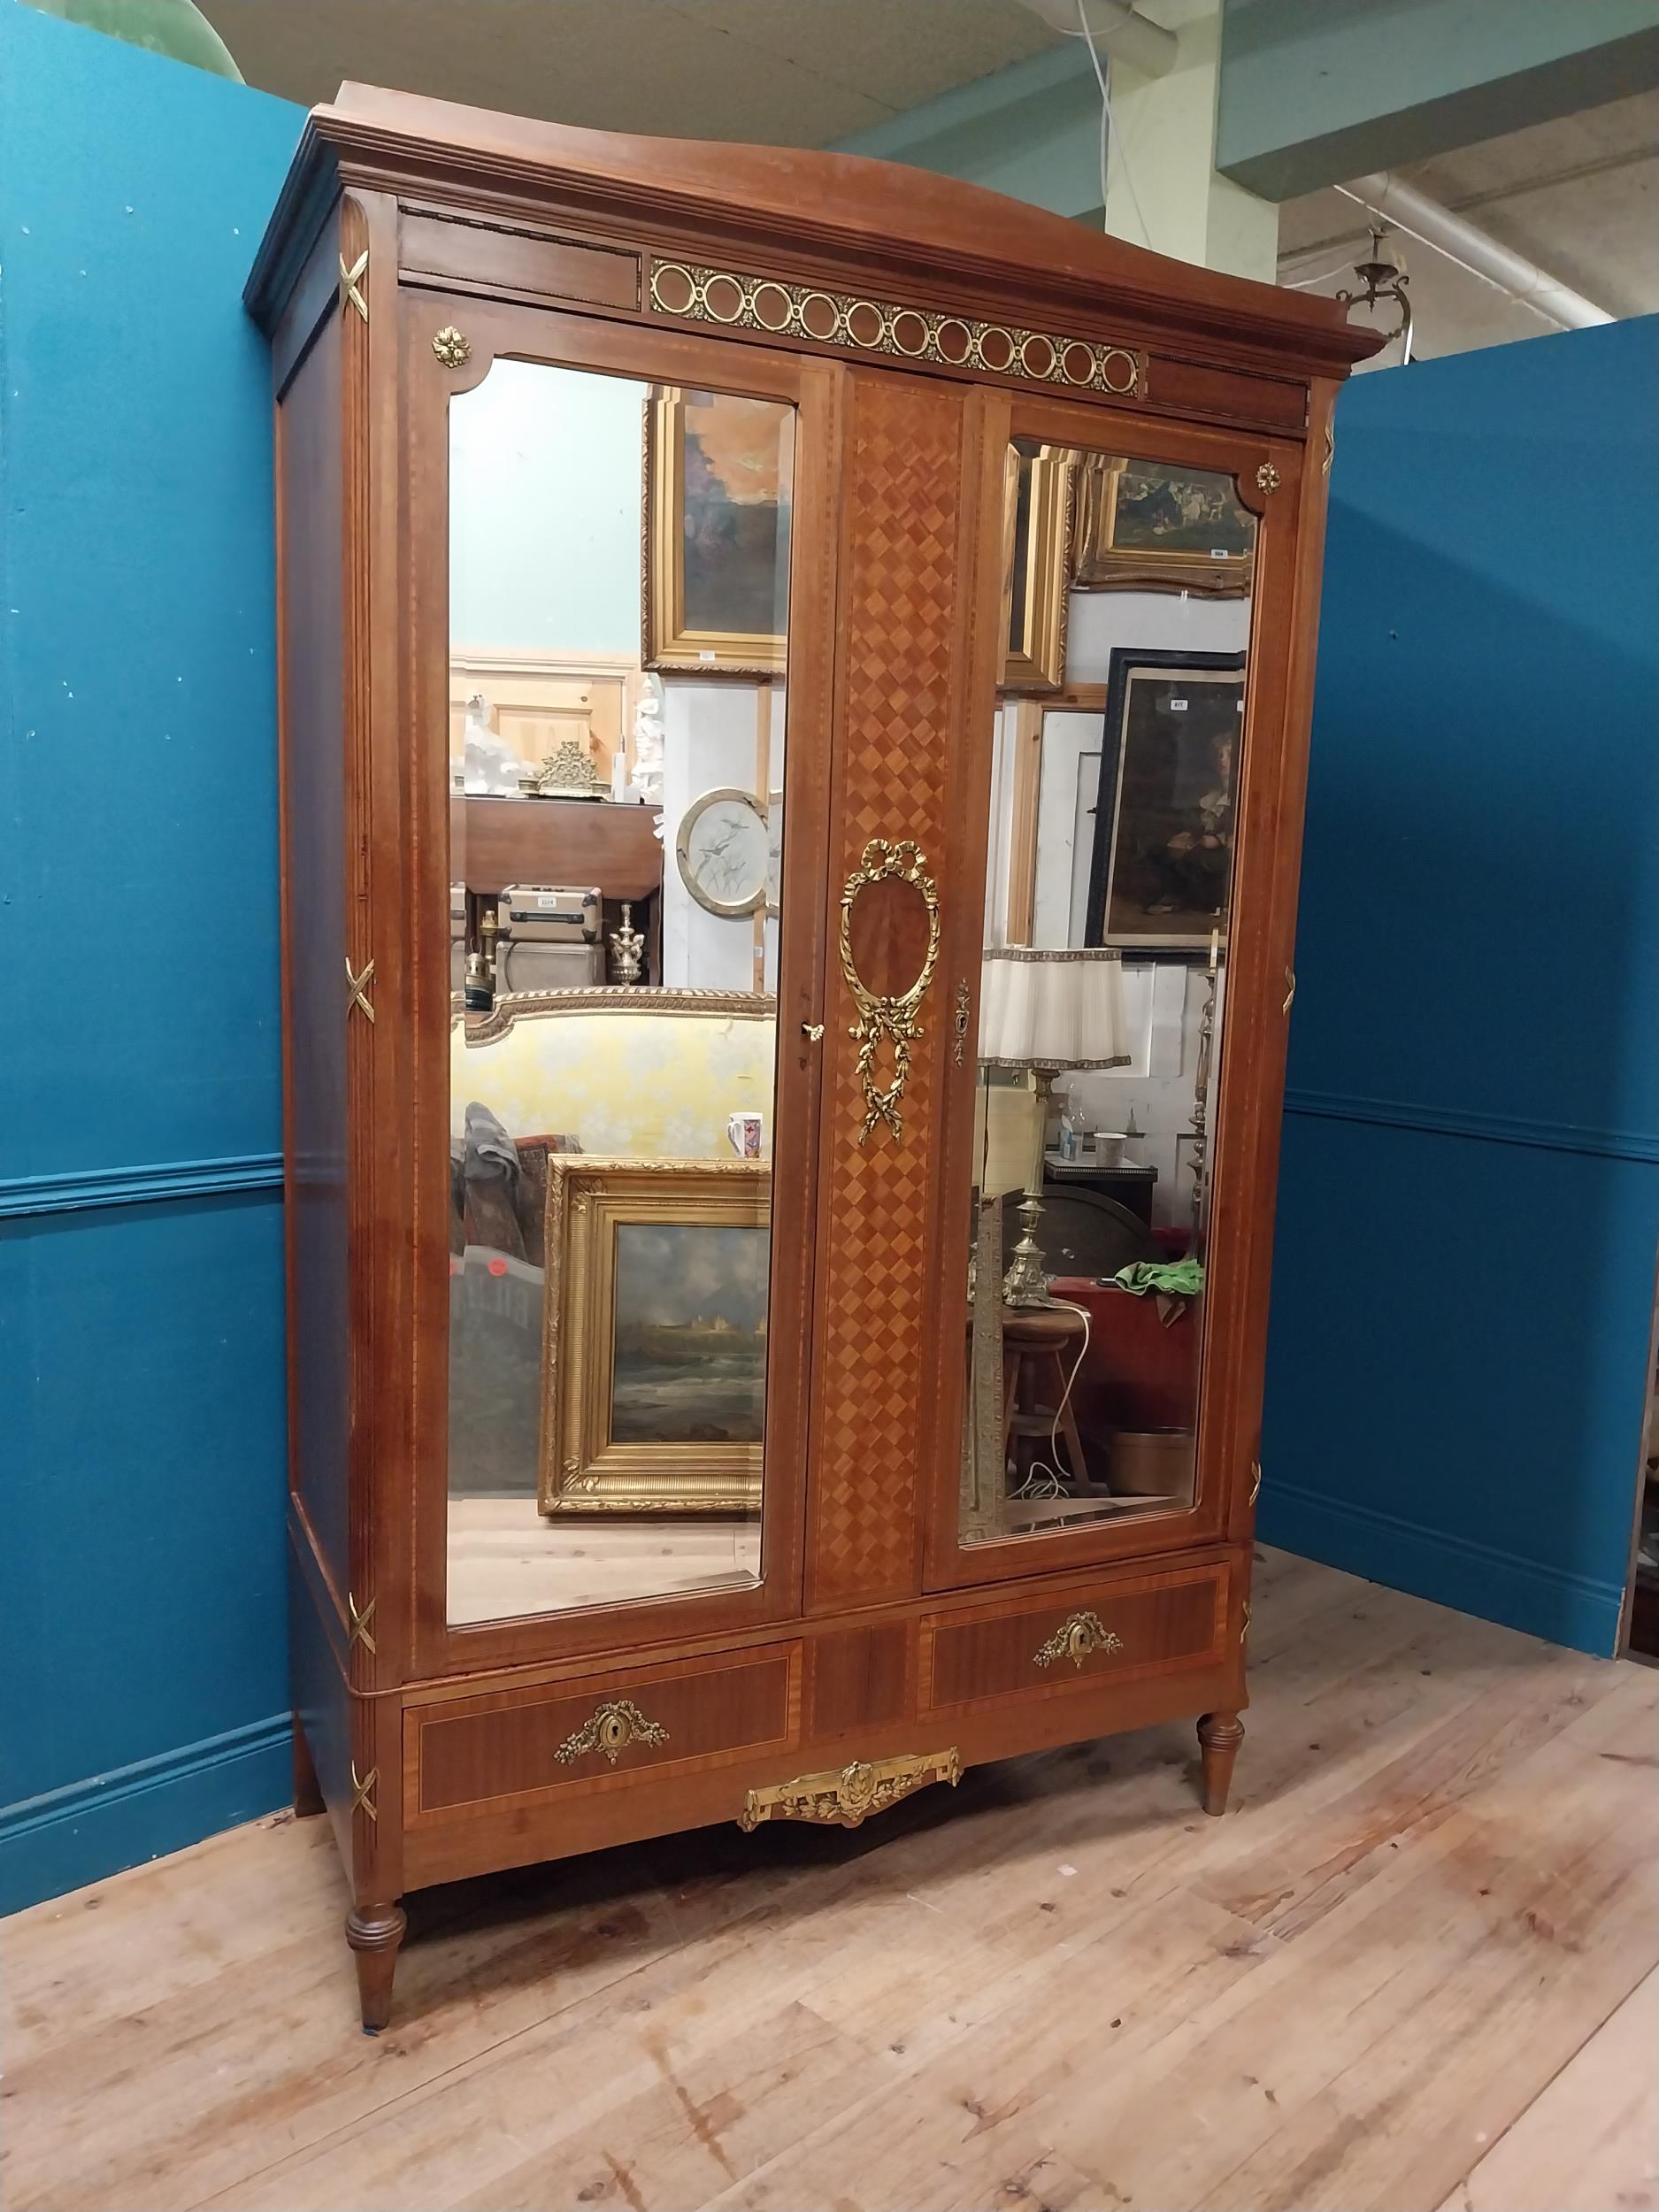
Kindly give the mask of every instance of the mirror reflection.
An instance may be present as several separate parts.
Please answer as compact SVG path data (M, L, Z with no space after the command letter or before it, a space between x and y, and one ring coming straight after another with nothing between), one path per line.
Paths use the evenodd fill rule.
M1008 463L1010 633L994 755L976 1111L960 1529L966 1542L1024 1536L1194 1503L1214 1091L1223 1012L1256 525L1229 478L1141 458L1018 442Z
M504 358L450 404L449 684L451 1081L448 1618L466 1623L754 1584L760 1578L793 411L777 403Z

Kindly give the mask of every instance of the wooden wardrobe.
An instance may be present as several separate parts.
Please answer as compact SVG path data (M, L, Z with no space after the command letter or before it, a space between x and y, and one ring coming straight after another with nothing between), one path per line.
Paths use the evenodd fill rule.
M346 1865L365 2027L385 2024L409 1890L709 1822L858 1821L977 1763L1187 1716L1198 1721L1208 1810L1221 1813L1241 1731L1270 1251L1332 401L1366 340L1325 301L1186 266L935 175L826 154L609 136L351 86L311 117L246 294L273 349L278 497L293 1683L297 1805L332 1816ZM454 667L636 655L641 718L610 796L482 795L449 711ZM492 997L478 918L516 909L479 823L514 822L541 895L595 888L614 936L613 848L657 902L638 979ZM1047 1169L1055 1108L1115 1131L1126 1097L1159 1176L1151 1225L1095 1198L1157 1288L1082 1272ZM1070 1041L1043 1041L1045 992L1067 999ZM465 1011L456 977L466 949L484 998ZM1029 1230L1024 1296L999 1286Z

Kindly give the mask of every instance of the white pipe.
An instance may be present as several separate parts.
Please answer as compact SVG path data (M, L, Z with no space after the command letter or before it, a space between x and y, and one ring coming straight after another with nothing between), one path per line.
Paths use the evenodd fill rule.
M1546 318L1563 327L1586 327L1612 322L1614 317L1475 225L1389 172L1362 175L1335 188L1406 233L1440 250Z
M1175 65L1177 35L1139 14L1130 0L1081 0L1081 15L1094 42L1103 51L1146 77L1161 77ZM1024 4L1053 28L1073 37L1080 35L1079 0L1024 0Z

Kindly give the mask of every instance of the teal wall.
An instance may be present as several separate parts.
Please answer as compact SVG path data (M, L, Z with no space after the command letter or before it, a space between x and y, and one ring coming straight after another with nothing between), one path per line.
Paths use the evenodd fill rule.
M282 1317L270 408L266 351L240 307L241 285L300 128L296 108L0 0L0 965L4 1041L0 1055L0 1909L53 1893L280 1803L287 1792Z
M1225 0L1217 137L1217 167L1240 185L1277 202L1381 169L1407 165L1647 89L1659 82L1659 0Z
M452 403L450 416L450 623L455 643L526 651L566 649L579 653L638 655L640 631L640 471L645 386L627 379L503 359L473 389Z
M1632 1525L1659 1233L1659 319L1642 319L1357 378L1337 408L1274 1280L1260 1520L1264 1538L1363 1574L1595 1653L1614 1649Z
M1097 81L1081 41L1071 41L961 87L838 142L833 150L897 162L974 183L1098 227L1102 211L1100 180L1100 99Z

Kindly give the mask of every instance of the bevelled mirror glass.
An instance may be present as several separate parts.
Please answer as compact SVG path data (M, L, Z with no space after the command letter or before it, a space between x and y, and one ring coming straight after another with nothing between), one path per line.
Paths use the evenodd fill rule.
M1209 1216L1256 526L1230 478L1171 463L1017 441L1008 466L1009 635L994 750L979 1039L960 1525L964 1542L1017 1538L1193 1506Z
M760 1579L780 910L793 411L782 403L503 358L449 406L449 727L451 1039L448 1619L461 1624L733 1588Z

